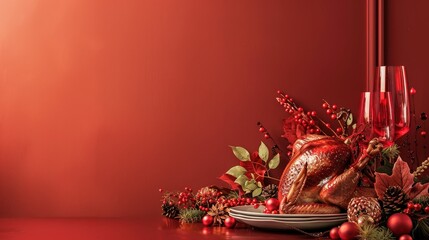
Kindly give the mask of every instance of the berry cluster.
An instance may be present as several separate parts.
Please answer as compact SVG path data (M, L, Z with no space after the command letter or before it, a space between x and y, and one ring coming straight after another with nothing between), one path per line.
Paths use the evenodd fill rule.
M303 108L297 106L293 99L293 98L288 97L290 96L280 91L276 92L281 96L276 98L276 99L280 105L284 107L286 112L290 114L294 117L294 121L305 129L306 133L315 134L319 134L321 133L321 129L317 126L317 112L315 111L309 111L305 112Z
M207 187L199 190L195 196L195 197L198 207L199 210L207 212L211 206L213 206L220 198L223 194L223 193L214 189Z
M196 200L193 194L192 193L192 189L185 186L185 190L181 192L167 192L163 195L162 199L162 203L163 205L167 204L171 206L175 205L180 208L185 209L192 208L196 205ZM163 190L159 188L159 192L163 193Z
M252 205L256 207L254 208L258 208L261 203L258 199L254 198L242 198L238 197L240 198L232 198L228 199L224 198L219 198L218 201L219 203L226 204L227 207L233 207L237 206Z
M407 207L403 212L407 214L429 214L429 206L427 206L423 208L422 204L418 203L408 202Z

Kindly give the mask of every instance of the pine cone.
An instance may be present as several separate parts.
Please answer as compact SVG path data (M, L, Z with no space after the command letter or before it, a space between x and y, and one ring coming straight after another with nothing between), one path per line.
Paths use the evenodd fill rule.
M217 203L211 207L209 212L206 213L214 218L214 222L215 226L217 224L220 226L224 224L224 220L229 216L229 209L226 204L221 203Z
M366 215L370 217L374 220L374 224L377 225L380 221L382 216L382 212L381 207L376 198L366 197L361 196L363 197L356 197L352 199L349 203L347 213L349 222L353 222L358 223L358 219L360 216L364 216Z
M169 205L168 203L161 205L162 211L162 215L163 215L169 218L177 218L180 212L179 208L175 205Z
M405 207L408 200L407 196L404 192L401 187L397 186L389 186L386 190L385 192L382 200L383 208L385 215L388 216L394 213L401 212Z
M272 184L265 186L263 189L261 196L266 199L275 198L279 197L278 196L278 186L275 184Z

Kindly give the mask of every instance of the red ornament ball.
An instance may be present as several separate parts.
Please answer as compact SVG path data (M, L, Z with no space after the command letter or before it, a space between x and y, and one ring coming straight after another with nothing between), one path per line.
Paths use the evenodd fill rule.
M235 218L231 217L227 217L224 222L225 226L228 228L234 228L236 226L236 222Z
M357 238L357 237L360 233L359 228L357 224L353 222L344 222L340 227L338 232L341 239L344 240L352 240Z
M335 227L331 229L329 234L330 238L336 240L340 239L339 232L339 227Z
M210 226L212 225L214 221L213 217L209 215L206 215L202 218L202 222L204 226Z
M398 237L405 234L409 234L413 228L412 220L411 219L407 214L401 213L395 213L389 217L387 222L387 226L392 233L397 237Z
M428 206L424 208L424 212L427 214L429 214L429 206Z
M402 235L399 239L400 240L413 240L413 239L410 235L406 234Z
M279 210L279 207L280 203L278 199L274 198L271 198L266 201L266 207L269 211L273 212L271 211Z

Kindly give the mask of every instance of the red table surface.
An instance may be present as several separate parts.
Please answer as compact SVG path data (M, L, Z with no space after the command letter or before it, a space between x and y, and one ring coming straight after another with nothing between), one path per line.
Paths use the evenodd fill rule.
M0 240L37 240L41 239L46 240L54 239L59 240L90 240L88 239L112 240L175 239L191 240L194 239L257 239L265 240L284 239L315 239L311 237L291 231L284 232L264 231L250 228L244 225L240 225L233 229L228 229L224 227L205 227L201 224L180 224L178 221L160 217L152 219L126 219L104 218L43 218L39 219L17 218L6 218L0 219Z

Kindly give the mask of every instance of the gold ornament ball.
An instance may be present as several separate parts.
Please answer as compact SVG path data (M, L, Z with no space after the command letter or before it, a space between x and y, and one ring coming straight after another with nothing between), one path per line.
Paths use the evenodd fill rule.
M360 216L357 220L357 224L360 226L366 225L368 224L372 225L376 222L374 220L371 216L367 215L364 215Z

